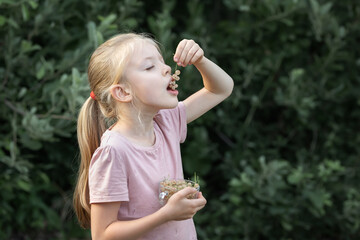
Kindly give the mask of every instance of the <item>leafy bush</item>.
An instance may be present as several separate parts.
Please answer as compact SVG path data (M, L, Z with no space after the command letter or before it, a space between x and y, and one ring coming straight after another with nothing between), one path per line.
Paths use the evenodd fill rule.
M0 61L0 99L3 104L0 111L2 137L0 146L0 239L62 239L89 238L89 232L78 228L71 209L71 198L77 168L76 119L79 108L89 93L86 72L87 61L92 51L103 41L116 33L129 31L150 32L161 42L166 61L172 66L171 59L177 43L181 38L193 38L203 47L207 56L219 64L234 78L235 86L232 96L219 106L189 126L188 137L182 149L185 173L190 178L195 171L201 178L201 185L208 202L207 207L195 216L200 239L357 239L360 233L359 147L360 141L359 121L360 117L359 78L360 55L358 22L360 15L360 6L355 1L313 0L301 1L297 0L287 1L273 0L169 1L23 0L2 0L0 4L0 46L2 54ZM181 99L200 88L199 75L193 67L182 69Z

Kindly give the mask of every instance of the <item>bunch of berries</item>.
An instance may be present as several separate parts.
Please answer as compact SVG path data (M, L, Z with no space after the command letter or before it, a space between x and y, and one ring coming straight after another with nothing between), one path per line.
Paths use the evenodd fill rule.
M175 90L178 86L178 84L175 84L177 83L175 82L180 80L179 74L180 76L180 70L176 70L174 74L172 75L172 79L173 79L170 83L169 87L173 90Z

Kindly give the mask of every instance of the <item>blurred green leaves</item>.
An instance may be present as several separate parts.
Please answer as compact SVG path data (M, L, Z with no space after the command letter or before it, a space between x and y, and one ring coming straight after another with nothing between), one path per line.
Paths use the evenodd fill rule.
M172 59L177 43L184 38L193 38L204 50L206 56L218 64L233 77L235 84L233 94L216 108L188 126L188 137L182 148L185 176L191 177L195 171L201 179L202 190L208 201L206 208L195 216L199 239L223 240L244 239L357 239L360 233L359 147L360 143L359 72L359 33L360 6L357 1L311 0L282 0L160 1L36 0L0 0L0 101L1 134L0 149L0 239L89 239L89 233L80 229L71 214L71 198L77 166L76 121L78 110L89 94L86 71L88 60L92 51L109 37L121 32L150 32L160 43L167 65L174 66ZM181 69L180 100L202 87L200 75L193 66Z

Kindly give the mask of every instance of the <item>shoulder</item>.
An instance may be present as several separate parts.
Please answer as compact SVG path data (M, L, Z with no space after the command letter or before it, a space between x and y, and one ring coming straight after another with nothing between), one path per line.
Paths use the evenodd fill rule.
M179 102L177 106L175 108L171 109L161 109L155 117L155 121L159 121L160 123L164 123L178 121L178 122L181 121L182 118L186 117L186 111L185 106L183 102Z
M92 156L91 162L91 166L92 165L96 162L100 161L104 163L112 161L119 161L120 159L124 159L125 153L127 150L126 143L119 134L115 133L117 132L107 130L103 135L101 139L101 143L100 146L96 149Z
M91 158L89 169L89 179L93 181L97 181L107 175L106 179L116 175L127 176L128 170L127 170L129 166L127 154L126 155L127 148L119 142L112 138L103 140L103 138L100 146L96 149Z
M183 102L178 102L180 103L176 107L172 109L168 109L160 110L156 116L155 116L154 120L158 125L164 134L173 136L181 142L184 142L186 137L187 128L186 115L186 111L185 106Z

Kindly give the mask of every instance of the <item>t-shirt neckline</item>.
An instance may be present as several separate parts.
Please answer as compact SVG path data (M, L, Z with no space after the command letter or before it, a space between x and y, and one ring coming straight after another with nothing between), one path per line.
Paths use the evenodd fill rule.
M115 134L123 139L126 144L127 142L127 144L135 149L139 149L138 150L150 152L158 149L160 142L160 135L159 133L160 129L156 121L153 121L154 123L155 142L152 146L143 146L135 143L127 138L119 132L110 128L105 131L109 133L110 134Z

